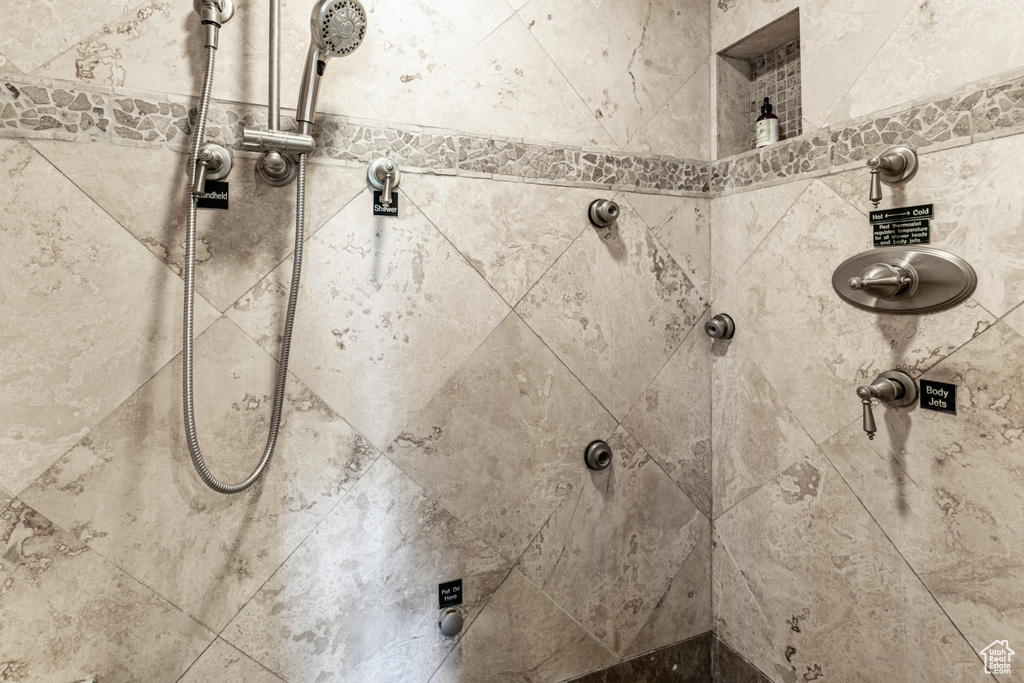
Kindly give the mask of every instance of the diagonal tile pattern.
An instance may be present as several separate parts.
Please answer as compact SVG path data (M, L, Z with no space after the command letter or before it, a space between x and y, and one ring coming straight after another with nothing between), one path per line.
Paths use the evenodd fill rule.
M179 683L206 683L217 680L229 680L233 683L279 683L283 680L218 637L213 643L179 680Z
M1024 572L1024 516L1018 503L1024 492L1024 482L1021 478L1021 437L1024 432L1024 336L999 322L965 347L951 355L925 374L928 379L959 385L956 416L922 410L904 411L887 410L878 419L879 433L873 442L865 439L858 423L850 426L824 444L823 449L863 503L977 651L989 644L999 633L1020 633L1024 628L1024 606L1020 589Z
M595 193L591 190L547 186L524 183L484 183L472 179L423 175L409 178L402 185L405 192L503 298L510 305L516 304L581 232L591 226L582 208L588 206Z
M472 622L507 575L510 565L444 510L386 458L381 458L223 632L223 638L287 680L405 681L422 680L440 664L455 643L441 636L437 626L437 583L462 577L467 624Z
M400 217L372 217L371 194L364 191L307 242L291 365L293 373L378 448L385 448L507 314L507 305L425 217L400 193ZM290 258L265 277L228 312L231 318L270 353L277 353L291 274Z
M711 341L704 334L703 325L707 319L706 312L623 420L623 424L691 500L708 515L711 511L712 441L712 417L710 400L712 373Z
M434 676L429 683L508 683L556 681L612 664L616 658L516 570L513 570L476 621Z
M517 566L524 575L566 610L612 651L622 656L669 586L670 582L698 541L707 519L629 434L620 426L608 441L615 454L612 466L605 470L587 473L577 491L567 496L523 554Z
M708 298L711 265L710 202L704 198L682 198L659 195L629 193L626 197L630 204L674 259L684 270L697 289Z
M582 454L589 441L607 438L615 428L614 420L518 316L512 313L410 423L386 454L446 508L511 562L520 555L555 509L578 490L583 471Z
M172 152L108 146L85 146L62 142L34 141L35 148L157 256L180 274L183 268L187 169L187 157ZM271 188L259 181L252 170L253 159L241 157L229 178L230 210L198 210L196 290L223 312L294 250L295 187ZM311 163L307 171L306 236L312 235L363 189L366 171Z
M0 204L6 208L0 222L0 244L4 267L0 271L0 327L6 343L0 364L0 379L5 388L0 398L0 448L5 454L0 484L16 495L163 366L180 349L182 282L27 144L0 140L0 171L6 178L0 185ZM212 322L216 312L201 298L197 298L196 325L200 331Z
M0 672L4 679L18 681L76 681L92 675L101 681L137 680L174 682L213 640L215 635L123 572L24 503L18 500L0 511L0 622L4 626L0 645Z
M623 418L700 317L707 305L693 284L624 198L618 195L622 213L614 225L605 229L584 231L515 309L534 329L614 416Z
M648 122L708 59L708 15L703 4L656 0L636 5L625 5L607 0L591 2L582 13L577 4L566 0L534 0L519 10L522 20L619 146L624 146L644 124ZM581 39L600 46L599 50L580 50ZM709 82L705 79L702 89L706 92Z
M813 181L716 301L716 308L727 311L749 332L740 331L734 343L754 362L817 444L825 440L860 414L860 407L853 392L857 386L871 381L881 372L900 366L916 377L993 323L992 315L972 301L936 316L879 316L855 309L841 301L831 289L832 270L844 260L862 250L869 229L861 214L820 181ZM817 391L808 391L806 382L808 377L818 377Z
M245 494L229 497L209 490L194 472L182 431L180 362L171 363L24 492L24 499L77 537L215 631L220 631L378 456L378 452L295 378L290 378L281 432L273 459L262 481ZM196 341L196 417L200 443L212 474L223 481L238 482L251 472L261 456L267 436L277 363L224 317Z
M817 453L790 468L714 522L717 534L712 566L716 593L715 623L717 632L760 669L779 680L845 678L853 671L864 680L894 680L923 683L940 680L973 681L992 680L982 673L981 661L828 462ZM754 628L744 624L753 619Z

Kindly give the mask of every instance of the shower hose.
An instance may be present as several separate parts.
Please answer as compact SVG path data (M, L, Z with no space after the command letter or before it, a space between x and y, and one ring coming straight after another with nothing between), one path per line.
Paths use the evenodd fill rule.
M193 341L197 197L190 190L186 234L183 351L183 405L185 433L193 465L202 481L213 490L227 494L244 491L259 479L265 470L273 453L278 436L284 397L293 327L301 270L305 211L305 174L306 154L300 154L298 163L296 211L295 244L292 274L280 353L280 357L268 439L261 459L255 469L242 481L236 484L225 484L214 477L208 469L199 446L195 423L193 392ZM215 48L207 47L206 63L192 150L190 188L194 182L200 147L204 143L205 130L210 102L215 59Z

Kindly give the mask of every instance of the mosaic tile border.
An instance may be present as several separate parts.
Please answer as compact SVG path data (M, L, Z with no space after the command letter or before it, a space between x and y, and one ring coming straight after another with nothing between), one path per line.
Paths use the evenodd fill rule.
M423 128L384 126L351 120L343 116L326 115L314 131L320 143L313 157L362 164L387 153L407 171L544 182L655 194L702 195L708 191L709 163L654 156L640 156L470 135L457 132ZM10 76L0 80L0 137L42 138L187 150L196 116L195 99L88 86L82 84ZM266 125L266 108L214 100L207 120L207 138L241 152L242 128ZM285 128L293 123L283 115Z
M795 177L825 175L865 161L869 153L884 145L906 144L925 152L1024 132L1024 71L1001 78L962 87L960 92L840 126L818 130L774 145L710 162L594 150L410 126L386 126L328 114L318 126L320 145L314 157L346 163L366 163L383 154L392 155L406 171L457 175L683 196L721 195L779 183ZM9 75L0 80L0 137L61 139L84 142L161 147L185 152L190 138L195 115L193 99ZM263 107L214 101L208 120L208 137L240 151L242 127L265 125L267 115Z

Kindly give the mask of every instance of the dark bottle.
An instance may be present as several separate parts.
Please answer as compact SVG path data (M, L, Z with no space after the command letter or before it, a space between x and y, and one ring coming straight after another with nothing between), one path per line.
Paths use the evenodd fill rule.
M769 101L769 97L765 97L761 109L761 116L755 121L755 133L756 147L759 148L779 141L779 123L778 118L772 111L772 106Z

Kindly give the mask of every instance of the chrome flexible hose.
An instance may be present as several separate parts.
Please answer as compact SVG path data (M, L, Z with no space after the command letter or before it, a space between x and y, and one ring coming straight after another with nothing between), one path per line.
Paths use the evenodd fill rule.
M184 270L185 283L183 349L182 355L183 371L183 407L186 438L193 465L203 482L213 490L224 494L243 492L259 479L269 463L278 437L285 391L292 333L300 280L305 212L305 186L306 154L298 157L295 245L291 283L280 353L280 359L268 438L262 458L253 472L238 484L223 484L211 474L200 450L195 423L193 392L193 353L195 264L197 209L197 197L190 192L187 220L186 247ZM199 151L203 143L210 100L216 48L208 47L206 65L197 118L191 159L192 165L190 187L194 184Z

